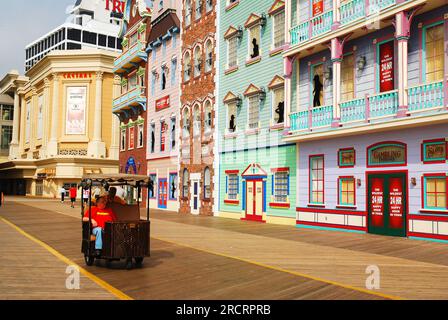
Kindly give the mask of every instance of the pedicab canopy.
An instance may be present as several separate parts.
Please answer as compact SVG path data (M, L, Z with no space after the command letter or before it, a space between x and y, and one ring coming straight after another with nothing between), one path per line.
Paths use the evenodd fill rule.
M125 185L136 186L147 187L149 182L151 181L149 177L144 175L120 174L87 174L82 177L83 182L90 182L90 184L94 184L99 183L103 184L106 183L110 186L116 186Z

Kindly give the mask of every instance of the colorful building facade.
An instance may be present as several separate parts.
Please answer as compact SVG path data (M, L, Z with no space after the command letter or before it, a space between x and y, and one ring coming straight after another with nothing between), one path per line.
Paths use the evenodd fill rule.
M181 1L154 1L152 13L151 31L148 36L147 47L148 61L147 65L148 71L147 123L147 173L153 181L154 189L150 191L150 207L165 210L178 211L179 207L178 190L178 178L179 166L178 162L179 148L179 138L180 90L179 83L180 79L181 43L180 33L181 27Z
M298 176L297 227L304 227L345 230L395 236L411 237L444 241L448 240L447 195L447 131L448 111L447 55L444 49L448 35L448 6L435 1L359 1L337 2L335 1L287 1L287 22L290 28L290 47L285 54L285 70L289 95L289 135L283 140L298 144Z
M182 42L182 62L181 109L180 122L182 127L181 138L180 170L179 174L180 180L179 187L181 191L180 202L180 213L188 213L206 215L213 215L215 196L214 182L215 178L215 117L216 63L215 40L217 24L216 13L217 1L186 0L183 7Z
M265 0L256 2L248 1L227 1L221 4L219 15L219 49L220 57L218 110L219 136L219 205L217 215L241 219L289 224L295 224L296 213L295 209L296 197L297 156L296 143L285 143L283 139L284 131L287 125L285 103L285 83L282 54L287 47L286 42L285 5L284 1Z
M115 86L116 91L113 106L113 112L120 120L120 126L119 173L147 175L146 155L147 151L147 95L148 91L147 80L147 65L146 42L151 29L151 12L144 1L138 0L128 0L126 3L122 27L119 37L123 39L122 46L124 51L114 62L114 72L117 76ZM146 188L142 193L142 203L146 205ZM126 195L131 199L136 199L136 196Z

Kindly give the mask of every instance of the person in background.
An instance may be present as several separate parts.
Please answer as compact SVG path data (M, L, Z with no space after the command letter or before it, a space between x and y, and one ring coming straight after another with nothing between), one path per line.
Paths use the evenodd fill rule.
M117 190L116 195L117 196L123 199L127 198L126 197L126 193L124 189L125 188L120 187L122 186L117 186L116 189Z
M126 205L127 204L125 200L116 195L117 191L117 189L116 187L112 187L110 188L108 193L109 195L108 199L110 203L117 203L122 205Z
M88 189L84 189L83 192L83 200L85 204L87 204L89 200L90 190Z
M71 202L71 208L75 208L75 204L77 196L77 188L75 187L71 187L69 190L69 194Z
M64 203L66 191L67 190L63 187L61 187L59 191L61 200L61 203Z
M96 186L96 188L95 186L92 192L92 201L95 202L98 197L99 197L101 193L101 189L100 188Z
M110 195L106 192L101 194L100 195L96 202L96 206L91 208L91 223L93 228L92 232L95 236L95 253L96 257L101 256L101 252L103 245L102 239L103 235L103 231L105 227L106 222L112 222L117 220L116 216L112 209L108 207ZM85 222L89 222L89 209L87 209L84 214L83 221Z

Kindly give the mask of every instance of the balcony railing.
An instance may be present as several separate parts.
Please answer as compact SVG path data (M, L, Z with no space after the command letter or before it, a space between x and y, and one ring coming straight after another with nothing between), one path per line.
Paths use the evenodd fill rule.
M132 62L136 62L148 59L145 50L145 44L139 41L136 42L136 43L115 60L114 65L114 72L116 72L125 67Z
M356 99L344 102L340 104L341 120L342 123L346 123L358 121L362 120L366 120L366 101L365 97L360 99Z
M434 82L420 85L408 88L408 109L410 112L417 111L423 111L431 108L442 107L444 104L444 94L443 81Z
M333 108L332 104L327 106L324 106L313 108L309 110L305 110L294 113L292 113L290 117L291 121L291 131L307 130L308 129L325 127L331 125L333 118Z
M396 114L398 110L398 90L393 90L395 91L390 91L374 95L368 97L369 113L369 119L391 116Z
M137 86L114 100L113 103L113 111L118 111L125 108L136 105L143 105L143 103L146 107L146 89L145 87Z
M340 24L343 26L359 19L380 13L382 10L395 5L397 0L352 0L339 6L340 18ZM298 24L290 30L292 45L297 45L327 32L331 31L334 22L333 15L333 8L331 10Z

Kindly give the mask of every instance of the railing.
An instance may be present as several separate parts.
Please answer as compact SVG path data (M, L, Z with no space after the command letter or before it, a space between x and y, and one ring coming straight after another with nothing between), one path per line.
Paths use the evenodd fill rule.
M378 94L368 97L369 103L370 114L370 118L375 118L380 117L391 116L396 114L398 110L398 90L393 90L395 91L390 91Z
M332 10L321 14L321 15L314 17L310 20L311 28L311 37L314 37L324 33L330 31L333 23L333 12Z
M291 125L291 131L295 131L308 129L309 127L309 112L310 111L306 110L305 111L301 111L293 113L290 115Z
M312 109L311 112L311 119L312 127L319 127L331 125L333 118L333 108L332 104L327 106L317 107Z
M305 21L307 22L302 23L295 27L291 29L290 34L291 32L291 40L293 44L297 44L305 41L309 39L310 36L309 31L309 21Z
M145 48L145 46L142 42L138 41L136 43L120 56L115 60L114 65L115 68L118 68L122 66L137 55L139 52L143 52Z
M367 119L366 118L366 101L365 97L360 99L356 99L340 103L340 109L341 123L345 123L363 120Z
M394 4L395 4L396 0L368 0L369 4L368 5L368 13L369 15L378 13L381 10L385 8Z
M408 88L408 111L415 111L424 110L429 108L440 107L444 105L444 100L443 81L434 82L420 85Z
M351 1L341 5L340 8L340 23L343 25L351 22L365 16L365 6L366 0L353 0Z
M116 109L125 107L128 104L133 103L136 99L145 97L145 87L137 86L114 100L113 103L113 108Z

